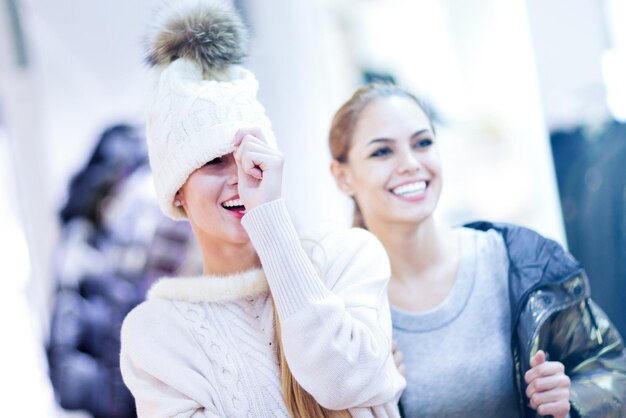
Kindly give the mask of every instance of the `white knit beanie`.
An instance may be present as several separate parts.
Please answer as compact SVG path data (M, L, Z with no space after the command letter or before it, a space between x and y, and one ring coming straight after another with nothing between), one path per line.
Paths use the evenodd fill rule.
M255 126L261 128L267 140L272 146L276 146L271 124L262 105L256 99L258 84L253 74L238 64L245 55L246 31L238 16L232 11L209 6L206 1L198 0L184 1L176 0L176 8L163 9L159 17L162 22L157 25L156 30L149 40L148 62L160 72L148 111L146 131L151 169L160 206L164 213L174 219L186 219L183 207L176 207L174 203L176 194L186 181L190 174L210 161L233 151L232 142L238 128Z

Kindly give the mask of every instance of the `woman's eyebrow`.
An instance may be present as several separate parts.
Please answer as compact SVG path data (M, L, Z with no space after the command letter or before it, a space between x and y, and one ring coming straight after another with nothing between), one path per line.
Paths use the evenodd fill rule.
M381 138L377 138L373 139L367 143L367 146L378 143L387 143L394 142L394 140L389 138L383 138L385 137ZM430 132L430 129L426 128L418 131L417 131L410 136L410 139L413 139L425 133Z
M425 133L430 132L430 129L425 128L425 129L420 130L411 135L411 137L409 138L413 139L420 136L421 135Z
M377 138L372 140L367 144L368 146L375 143L386 143L393 142L393 140L388 138Z

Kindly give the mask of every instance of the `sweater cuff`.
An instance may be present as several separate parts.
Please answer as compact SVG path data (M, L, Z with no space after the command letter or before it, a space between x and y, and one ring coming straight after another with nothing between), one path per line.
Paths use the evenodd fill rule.
M258 254L270 287L273 298L280 316L285 318L316 301L326 298L331 293L326 287L315 268L321 270L323 266L314 266L303 248L283 199L278 199L259 206L244 215L242 219L242 224L249 236Z

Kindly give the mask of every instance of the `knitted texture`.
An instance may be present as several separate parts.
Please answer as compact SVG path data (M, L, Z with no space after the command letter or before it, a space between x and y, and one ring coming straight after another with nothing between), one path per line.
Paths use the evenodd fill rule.
M272 303L268 292L254 297L248 297L231 302L210 304L198 304L177 302L176 307L191 326L194 335L211 365L213 380L220 402L215 405L218 416L233 417L288 417L282 395L280 384L280 373L274 333Z
M386 285L390 274L388 261L381 244L368 232L361 230L338 231L320 239L317 250L327 262L316 269L300 244L283 201L279 200L257 207L243 217L264 269L224 277L168 278L160 280L149 293L151 298L133 310L127 317L122 328L122 345L120 366L125 382L135 397L139 417L287 417L288 413L282 397L273 318L273 301L280 319L283 348L293 377L324 407L337 410L346 409L355 417L398 417L397 401L405 383L395 367L391 353L391 321L386 294ZM269 231L266 226L281 218L288 225Z
M146 131L150 161L159 204L164 213L174 219L186 219L183 209L174 205L174 197L192 172L213 159L232 152L234 136L239 128L254 126L259 127L263 132L268 143L275 147L276 143L270 122L263 107L256 99L258 84L253 74L245 68L233 65L221 80L205 80L200 65L186 59L178 59L167 66L160 74L154 97L147 114Z
M207 0L178 0L173 2L164 3L162 9L154 19L155 25L147 43L147 62L154 67L158 78L148 110L146 131L150 160L159 204L165 214L175 219L186 219L183 208L174 206L174 196L192 172L215 158L231 152L235 133L239 128L255 126L261 129L270 145L276 145L269 120L262 105L256 99L258 84L253 74L239 65L246 53L247 32L240 18L235 11L217 7Z

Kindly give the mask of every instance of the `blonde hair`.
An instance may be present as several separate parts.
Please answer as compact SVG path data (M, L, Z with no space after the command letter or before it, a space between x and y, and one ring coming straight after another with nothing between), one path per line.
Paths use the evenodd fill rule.
M282 342L280 322L275 305L274 306L274 312L275 328L281 375L281 383L284 400L291 417L296 418L347 418L351 417L350 413L346 410L338 411L333 411L322 407L313 397L301 387L292 374L288 366L283 349Z
M323 407L305 390L300 385L294 377L289 369L283 349L280 322L275 303L274 306L274 317L277 346L281 376L281 384L284 401L292 418L347 418L351 417L350 413L346 410L340 411L335 411L329 410ZM321 230L311 230L304 234L300 238L300 242L303 248L312 262L321 281L325 275L323 266L327 263L326 254L320 242L320 238L325 232Z
M417 97L401 87L392 84L384 83L372 83L359 88L348 101L343 104L335 114L333 118L329 135L329 147L333 159L340 163L348 163L348 156L352 143L352 136L357 123L362 112L368 104L377 99L392 97L397 96L406 98L413 101L422 109L429 119L432 131L435 132L429 113ZM367 229L360 208L354 200L353 226Z

